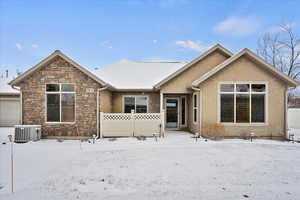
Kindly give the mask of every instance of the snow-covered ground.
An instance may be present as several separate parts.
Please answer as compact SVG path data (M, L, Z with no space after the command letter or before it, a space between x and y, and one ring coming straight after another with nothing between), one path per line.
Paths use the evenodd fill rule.
M193 140L188 133L178 132L169 132L166 137L157 141L152 137L142 142L134 138L120 138L115 141L103 140L95 144L83 143L81 150L79 141L65 141L61 143L54 140L47 140L14 145L15 154L15 193L10 195L10 156L10 146L0 144L0 188L0 199L8 200L13 199L49 200L64 199L158 199L258 199L300 199L300 143L294 143L266 140L255 140L251 143L250 141L235 139L216 141Z
M295 134L294 135L294 140L300 141L300 129L290 128L289 133Z

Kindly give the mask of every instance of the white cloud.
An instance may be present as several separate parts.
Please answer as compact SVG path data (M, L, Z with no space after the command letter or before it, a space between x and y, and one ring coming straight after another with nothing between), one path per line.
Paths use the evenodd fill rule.
M108 40L104 41L101 43L101 47L102 46L106 48L112 49L113 47L112 46L112 42Z
M175 46L176 45L183 48L188 49L189 49L200 52L206 51L209 47L208 45L203 45L201 42L189 40L179 40L175 42Z
M190 0L161 0L157 1L153 1L155 2L159 2L159 6L164 7L170 7L175 5L179 5L186 4L190 2Z
M191 2L191 0L128 0L124 1L119 1L123 4L135 5L145 5L145 4L158 6L163 8L167 8L175 6L179 6L187 4Z
M39 46L38 44L33 44L31 45L33 49L34 47L35 49L40 47Z
M295 22L291 22L291 23L284 24L281 26L280 27L283 31L285 27L287 29L293 28L296 24Z
M273 34L280 33L282 30L280 26L276 26L272 27L266 30L268 31L265 31Z
M274 34L279 33L285 30L282 29L285 28L292 28L297 24L294 22L290 23L289 23L277 26L274 26L268 29L267 30L266 32L272 33Z
M17 49L21 51L23 48L23 47L20 43L16 43L15 45Z
M173 59L169 59L158 57L149 57L151 58L146 58L142 59L142 62L179 62L177 60Z
M232 16L215 25L214 30L214 31L218 33L225 34L233 36L246 36L251 34L255 32L259 28L261 23L260 22L257 18L250 16L242 17Z

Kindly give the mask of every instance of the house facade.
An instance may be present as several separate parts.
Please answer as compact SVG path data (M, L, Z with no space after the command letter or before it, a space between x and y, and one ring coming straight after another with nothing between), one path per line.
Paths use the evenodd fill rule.
M209 135L208 127L215 126L222 127L224 136L239 137L252 132L261 137L285 137L287 127L287 91L297 86L297 82L275 69L248 49L244 49L235 55L220 45L216 45L189 63L173 62L134 62L123 60L117 63L90 71L80 65L59 51L56 51L36 65L9 83L14 87L20 87L22 118L22 124L41 124L43 128L43 136L48 138L55 137L90 137L94 135L100 135L101 128L100 113L164 113L164 128L168 130L184 130L203 136Z

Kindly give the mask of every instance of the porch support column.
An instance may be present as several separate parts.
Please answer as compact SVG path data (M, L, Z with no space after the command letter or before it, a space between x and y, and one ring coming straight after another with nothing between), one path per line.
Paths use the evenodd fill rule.
M195 136L200 137L201 137L202 133L201 134L202 129L201 131L202 127L202 94L200 88L196 87L193 87L192 85L192 89L194 90L198 97L197 99L198 103L197 101L198 107L197 106L198 110L198 115L197 119L198 125L198 132L196 133L197 135ZM194 101L193 98L192 101Z
M160 136L163 137L165 136L165 121L164 117L165 117L163 106L163 94L164 93L160 92L160 107L161 121L162 119L161 126L161 131L162 131Z
M164 93L160 92L160 113L163 112L163 94Z
M102 136L101 134L102 134L100 129L102 128L102 125L100 123L103 118L101 117L103 116L99 116L100 114L101 109L100 106L100 102L101 100L100 95L101 91L103 91L107 89L109 87L107 86L104 87L100 88L97 89L96 98L96 125L97 126L96 129L97 134L96 138L98 139L103 137ZM100 127L99 126L100 124Z

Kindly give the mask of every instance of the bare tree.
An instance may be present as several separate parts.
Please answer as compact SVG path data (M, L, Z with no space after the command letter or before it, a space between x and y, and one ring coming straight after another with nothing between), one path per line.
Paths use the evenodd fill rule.
M300 37L296 36L291 25L287 24L280 26L280 32L268 32L263 34L259 39L257 43L257 54L259 55L276 68L285 73L289 76L294 79L300 79Z
M259 55L275 67L295 80L300 80L300 39L294 32L292 24L286 24L279 26L280 31L272 32L266 32L258 39L257 44L257 54ZM299 89L291 92L289 96L296 96L294 95L300 96Z
M281 58L280 59L281 53L281 49L282 45L279 44L279 39L280 33L272 34L268 32L266 33L264 33L259 39L257 43L257 53L266 60L266 61L270 63L275 67L279 69L283 69L282 62L280 62Z
M285 33L285 37L282 38L279 42L284 48L283 47L283 52L285 57L287 61L287 75L293 78L294 79L298 79L300 75L300 69L299 71L300 65L300 38L299 38L295 35L291 25L282 25L281 28Z

